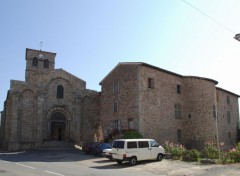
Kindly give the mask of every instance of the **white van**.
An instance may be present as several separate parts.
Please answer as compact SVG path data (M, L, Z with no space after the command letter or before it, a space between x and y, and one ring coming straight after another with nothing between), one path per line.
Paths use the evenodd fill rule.
M113 142L112 152L112 156L113 160L116 160L118 164L120 164L124 161L128 161L130 165L134 165L138 162L136 161L144 160L148 160L155 159L159 161L161 161L165 155L165 151L163 147L158 144L155 140L151 139L118 139Z

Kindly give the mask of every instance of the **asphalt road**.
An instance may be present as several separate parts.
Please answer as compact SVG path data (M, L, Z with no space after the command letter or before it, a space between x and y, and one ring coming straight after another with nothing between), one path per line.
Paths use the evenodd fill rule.
M223 175L221 176L229 175L240 176L240 164L226 165L201 165L197 163L191 163L179 161L165 160L159 162L153 161L138 162L136 166L131 167L126 163L119 165L114 162L107 159L86 154L78 150L29 150L31 151L8 153L0 153L0 176L73 176L154 176L159 175L163 176L170 175L178 176L203 175Z

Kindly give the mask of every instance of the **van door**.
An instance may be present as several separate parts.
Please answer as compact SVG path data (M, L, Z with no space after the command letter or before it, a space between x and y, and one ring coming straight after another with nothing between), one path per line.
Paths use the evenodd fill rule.
M150 149L151 153L151 159L156 159L160 151L159 149L159 145L155 140L151 140L150 142L150 146L151 150Z
M139 151L138 150L139 156L138 160L146 160L151 159L151 149L149 145L149 142L147 141L138 141L138 145Z

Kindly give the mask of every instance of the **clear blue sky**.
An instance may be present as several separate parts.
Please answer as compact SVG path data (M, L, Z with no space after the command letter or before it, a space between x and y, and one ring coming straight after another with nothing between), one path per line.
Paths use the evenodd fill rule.
M240 70L239 66L240 52L240 42L233 39L234 34L240 33L240 0L186 0L234 32L229 31L181 0L0 0L0 54L1 59L0 78L0 110L3 110L3 104L10 86L10 79L25 81L25 48L40 49L39 43L43 42L42 50L57 53L56 62L56 68L62 68L87 82L87 88L100 91L99 82L120 62L145 62L170 71L180 74L206 77L219 81L218 86L240 95Z

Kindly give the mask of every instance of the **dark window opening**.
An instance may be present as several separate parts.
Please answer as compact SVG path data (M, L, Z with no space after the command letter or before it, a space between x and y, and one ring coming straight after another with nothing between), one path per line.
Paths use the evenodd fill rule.
M118 102L114 102L113 107L113 112L118 112Z
M148 88L154 89L154 79L152 78L148 78Z
M231 122L231 118L230 111L227 111L227 116L228 124L232 123Z
M46 59L44 61L44 68L49 68L49 61L50 60Z
M230 98L231 97L227 96L227 104L230 104Z
M177 93L180 94L181 94L181 85L177 85Z
M177 142L181 143L182 141L182 131L183 130L179 129L177 131Z
M182 117L182 108L181 104L175 104L175 118L177 119L181 119Z
M64 87L62 85L58 85L57 88L57 98L63 99L64 95Z
M38 58L36 57L34 57L32 61L32 66L38 66Z

